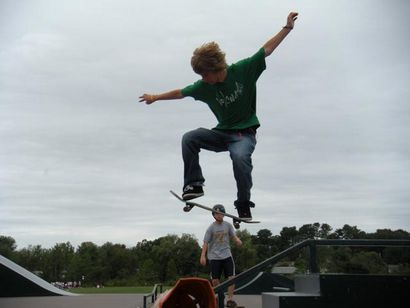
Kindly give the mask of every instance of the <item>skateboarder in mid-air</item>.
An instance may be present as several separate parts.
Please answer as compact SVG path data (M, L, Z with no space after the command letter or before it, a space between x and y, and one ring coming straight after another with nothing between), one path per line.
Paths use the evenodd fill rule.
M242 241L237 237L231 224L223 220L224 216L222 213L225 213L225 209L223 205L215 205L213 208L214 212L212 214L215 220L208 228L205 234L200 259L200 265L206 266L206 262L207 257L210 263L212 284L214 287L220 284L221 275L223 271L225 279L232 279L235 275L235 266L230 247L230 240L232 239L237 246L242 246ZM234 285L228 287L228 294L227 307L237 307L236 303L233 301Z
M252 176L252 162L251 157L256 145L256 130L260 125L256 113L256 82L266 67L265 58L269 56L290 32L294 26L298 13L291 12L288 16L286 25L275 36L270 39L253 55L228 66L225 61L225 53L221 51L217 43L211 42L203 45L195 50L191 59L191 65L195 73L200 75L201 79L186 87L159 94L143 94L140 98L140 102L151 104L159 100L181 99L188 96L206 103L217 118L219 124L211 130L200 128L186 133L182 139L182 151L184 163L184 183L182 196L185 201L204 195L203 189L204 179L199 162L199 151L204 149L216 152L229 151L233 164L233 171L237 186L237 199L234 204L238 212L238 216L245 219L252 219L250 208L256 206L251 200Z

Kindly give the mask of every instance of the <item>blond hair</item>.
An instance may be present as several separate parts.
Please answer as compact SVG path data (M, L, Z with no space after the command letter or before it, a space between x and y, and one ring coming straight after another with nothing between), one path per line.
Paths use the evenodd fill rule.
M200 74L210 71L214 71L215 72L220 71L226 68L227 66L225 58L225 53L220 49L219 45L215 42L209 42L195 49L193 55L191 59L191 65L195 73Z

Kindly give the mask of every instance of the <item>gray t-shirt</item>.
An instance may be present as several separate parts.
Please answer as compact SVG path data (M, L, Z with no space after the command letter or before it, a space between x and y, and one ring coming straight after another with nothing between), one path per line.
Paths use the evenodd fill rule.
M230 238L234 236L235 234L233 227L230 223L224 221L220 224L215 222L210 225L207 230L204 237L204 242L208 243L208 247L207 256L209 260L220 260L225 259L232 256L230 248Z

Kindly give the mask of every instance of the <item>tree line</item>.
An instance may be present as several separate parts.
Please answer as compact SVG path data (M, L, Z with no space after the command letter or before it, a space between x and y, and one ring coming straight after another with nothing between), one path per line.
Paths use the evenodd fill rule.
M69 242L55 244L52 248L44 248L39 245L33 245L17 250L16 241L10 236L0 235L0 254L51 282L81 281L82 285L93 286L99 285L112 286L139 285L149 285L160 282L171 285L180 277L194 276L208 277L209 269L200 265L199 260L202 242L197 240L193 235L185 234L181 236L170 234L154 240L143 240L132 247L108 242L100 246L90 242L83 242L76 248ZM267 229L260 229L256 235L252 235L246 230L236 231L244 244L240 247L232 246L237 272L241 272L305 239L410 239L409 231L400 230L380 229L373 233L367 233L354 226L347 225L335 230L328 224L313 223L304 225L299 228L294 227L284 227L277 236ZM317 252L319 266L322 272L355 273L368 273L381 274L392 273L410 274L410 248L319 247ZM296 272L306 272L308 265L308 252L303 250L287 258L277 265L292 266L296 268Z

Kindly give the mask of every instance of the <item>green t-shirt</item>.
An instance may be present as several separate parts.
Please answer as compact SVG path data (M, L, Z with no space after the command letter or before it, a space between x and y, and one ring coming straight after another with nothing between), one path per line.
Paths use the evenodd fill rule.
M199 80L181 90L183 96L190 96L197 100L205 102L210 108L216 117L218 121L217 129L242 129L255 126L260 126L256 113L256 82L261 74L266 69L265 56L265 52L262 47L257 53L250 57L239 61L227 67L227 76L224 82L218 83L211 85Z

